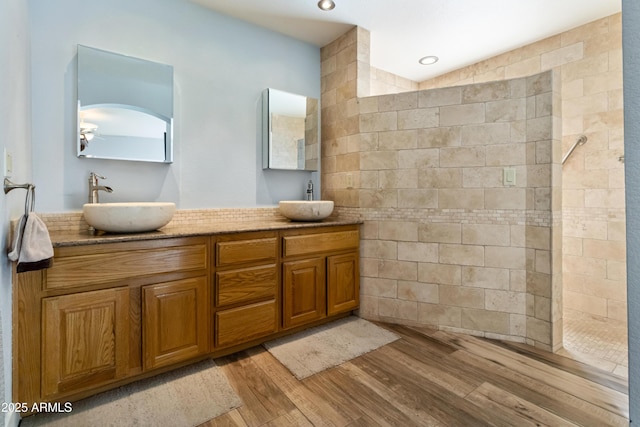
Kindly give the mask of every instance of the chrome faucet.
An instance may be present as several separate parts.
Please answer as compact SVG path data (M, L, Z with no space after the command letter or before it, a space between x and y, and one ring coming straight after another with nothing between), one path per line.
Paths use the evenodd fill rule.
M99 203L99 196L98 191L102 190L112 194L113 190L111 187L98 185L98 179L106 179L105 177L97 175L92 171L89 176L89 190L88 203L93 204Z
M313 182L310 180L309 180L307 185L306 194L306 200L308 201L312 201L313 199Z

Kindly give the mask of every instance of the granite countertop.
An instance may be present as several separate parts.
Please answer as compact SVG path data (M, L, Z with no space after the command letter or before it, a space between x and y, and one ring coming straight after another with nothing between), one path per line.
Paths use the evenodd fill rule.
M205 235L227 234L232 233L289 229L312 228L317 227L362 224L361 220L356 219L330 218L315 222L296 222L285 219L259 220L253 221L224 221L171 226L171 224L156 231L141 233L115 234L100 232L92 232L87 230L75 231L54 231L49 234L54 247L76 246L93 244L148 240Z

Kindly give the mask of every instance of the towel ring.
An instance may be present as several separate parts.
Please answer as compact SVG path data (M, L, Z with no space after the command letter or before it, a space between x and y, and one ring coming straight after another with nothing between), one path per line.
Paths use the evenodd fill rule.
M34 211L35 205L35 186L29 184L29 187L27 189L27 194L25 198L25 215L28 215L29 213Z
M4 193L6 194L15 189L19 189L20 188L29 190L30 187L36 188L33 184L29 183L21 184L16 184L11 181L7 178L4 178Z
M16 184L11 181L7 178L4 178L4 193L6 194L15 189L27 189L27 194L25 200L25 216L34 211L35 205L35 185L30 183L20 184Z

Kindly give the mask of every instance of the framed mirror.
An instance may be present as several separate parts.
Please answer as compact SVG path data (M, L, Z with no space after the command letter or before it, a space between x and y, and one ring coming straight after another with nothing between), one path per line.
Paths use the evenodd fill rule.
M263 169L270 169L317 171L319 166L320 146L320 127L319 104L317 99L269 88L263 92Z
M170 163L173 161L173 67L149 61L78 45L78 112L77 157Z

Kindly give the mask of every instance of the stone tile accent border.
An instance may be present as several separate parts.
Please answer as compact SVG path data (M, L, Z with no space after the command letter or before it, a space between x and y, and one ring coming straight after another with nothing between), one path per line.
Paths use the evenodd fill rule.
M213 208L211 209L177 210L172 220L167 226L175 226L199 224L205 224L215 222L227 222L273 220L285 219L279 212L277 207L260 207L258 208ZM64 213L38 213L38 215L45 223L50 232L65 231L73 231L84 230L89 227L84 220L81 212L66 212ZM331 216L337 216L348 219L359 219L360 217L357 210L346 208L336 208Z
M260 208L229 208L211 209L177 210L171 222L166 226L180 225L203 224L214 222L254 221L258 220L279 219L283 218L279 213L277 207L262 207ZM89 228L80 212L68 212L64 213L37 213L45 223L50 232L83 230Z

